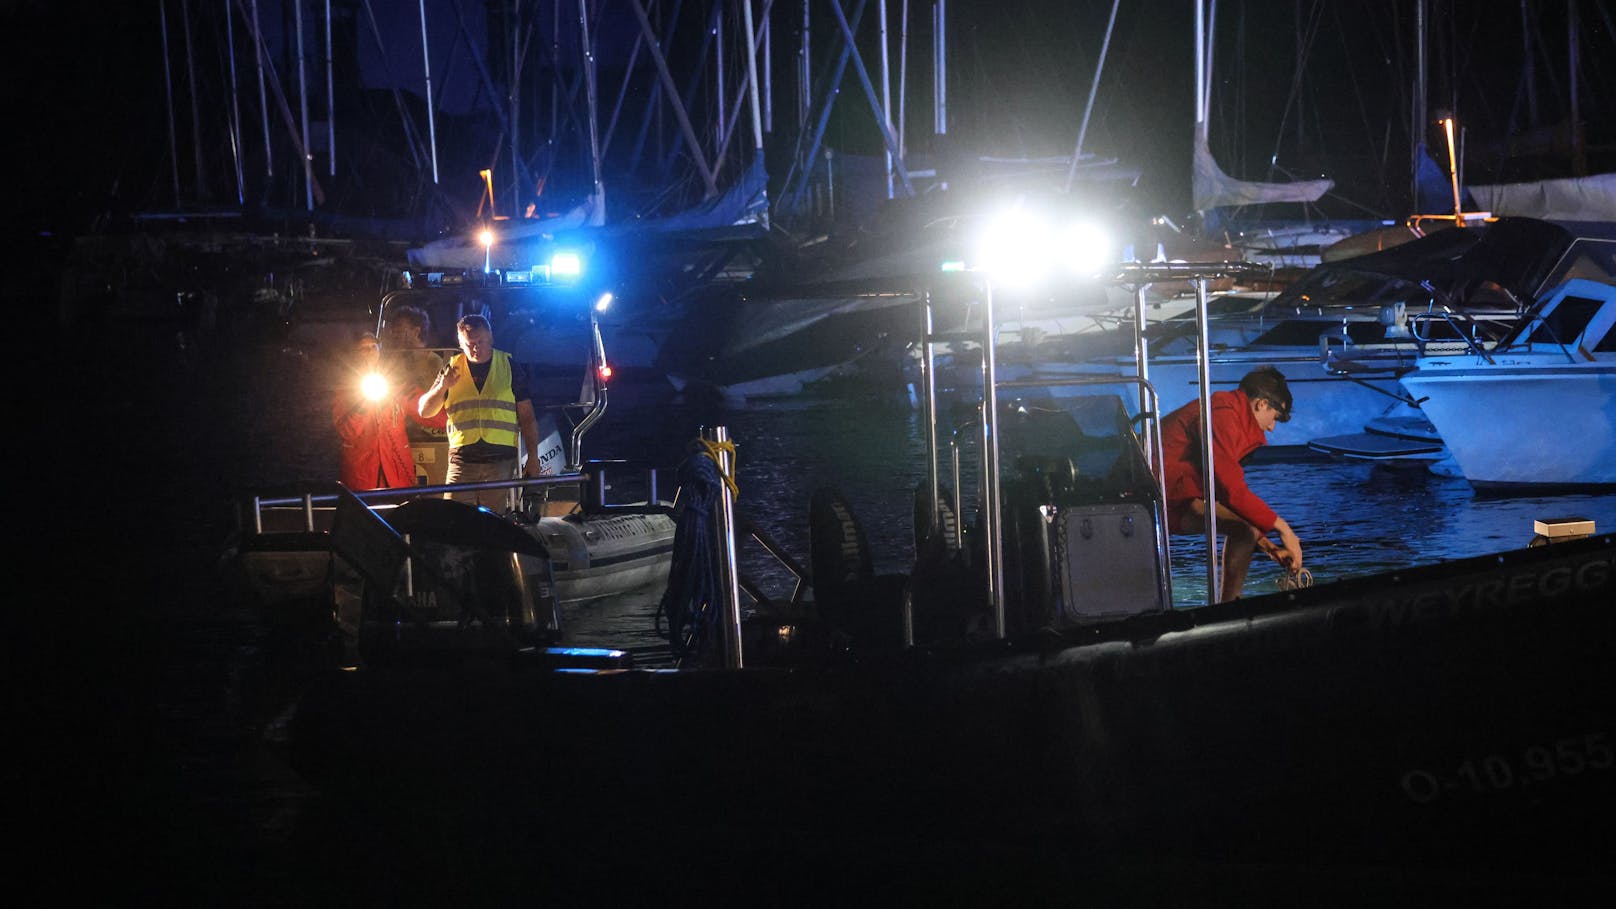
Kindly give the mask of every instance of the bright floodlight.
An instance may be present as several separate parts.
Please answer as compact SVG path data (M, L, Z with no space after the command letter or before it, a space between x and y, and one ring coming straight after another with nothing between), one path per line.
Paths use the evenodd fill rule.
M554 278L577 278L582 272L582 261L580 256L573 252L558 252L551 257L551 273Z
M491 246L494 241L494 236L492 230L484 229L478 235L478 240L479 244L484 246L485 248Z
M1062 238L1060 256L1067 269L1074 275L1091 278L1119 260L1113 249L1111 239L1105 231L1093 223L1079 222L1071 225L1065 232Z
M375 373L368 373L361 379L361 393L365 399L373 402L383 400L388 395L388 382L382 375Z
M977 267L993 275L996 280L1007 286L1028 286L1038 283L1051 271L1058 259L1059 251L1056 247L1054 229L1048 221L1036 213L1017 208L1003 213L990 223L978 243Z
M609 291L602 294L597 300L594 305L595 312L603 313L607 311L614 299L614 295Z

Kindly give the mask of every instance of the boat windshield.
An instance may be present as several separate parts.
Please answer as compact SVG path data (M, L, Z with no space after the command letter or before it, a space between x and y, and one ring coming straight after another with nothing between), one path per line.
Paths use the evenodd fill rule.
M1561 285L1530 318L1522 320L1500 346L1521 348L1542 345L1564 349L1573 343L1593 352L1616 352L1616 300L1616 280L1607 279L1601 280L1573 280Z
M1527 339L1527 344L1542 344L1557 345L1569 343L1581 335L1602 305L1602 301L1571 296L1566 296L1543 317L1531 322L1531 333Z
M1616 284L1616 239L1594 238L1584 237L1576 240L1570 247L1548 276L1544 287L1557 287L1572 279L1582 278L1603 283Z

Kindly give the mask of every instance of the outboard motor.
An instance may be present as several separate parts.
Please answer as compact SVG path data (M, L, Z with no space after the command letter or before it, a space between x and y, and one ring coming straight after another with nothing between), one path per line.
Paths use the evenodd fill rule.
M434 648L510 651L522 646L552 642L560 637L560 620L548 554L540 540L516 526L474 506L443 499L416 499L397 507L388 520L399 533L408 535L414 555L406 587L402 586L390 611L381 612L366 633L366 642L386 650L409 644L415 638L430 637Z
M1016 635L1047 628L1065 629L1140 613L1171 608L1160 492L1119 398L1105 394L1040 402L1020 400L1006 404L1000 418L1007 633Z
M844 496L834 488L819 488L813 493L810 505L810 561L815 601L822 619L859 649L893 649L901 644L902 626L900 613L905 578L901 575L880 575L876 574L865 532Z

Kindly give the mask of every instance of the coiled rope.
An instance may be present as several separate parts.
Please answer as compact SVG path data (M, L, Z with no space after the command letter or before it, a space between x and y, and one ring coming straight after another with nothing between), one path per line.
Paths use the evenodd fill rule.
M1265 538L1260 537L1258 541L1258 548L1281 566L1284 570L1277 583L1278 589L1288 591L1309 588L1313 585L1313 578L1310 571L1304 567L1292 571L1286 568L1280 557L1281 548Z
M733 441L727 441L720 442L698 437L693 443L701 448L692 454L704 456L711 460L715 471L729 489L733 498L739 499L739 489L732 475L723 473L721 454L728 454L732 460L736 457L736 449Z
M1309 588L1313 585L1313 578L1310 571L1304 567L1293 572L1288 571L1282 574L1278 581L1279 590L1285 591Z
M738 497L738 488L732 476L726 475L720 467L720 453L735 453L733 442L715 442L698 438L689 445L689 454L678 469L680 512L676 525L668 584L656 613L656 634L667 639L676 662L698 657L718 638L720 611L718 597L723 583L717 532L717 511L721 504L721 491L726 487Z

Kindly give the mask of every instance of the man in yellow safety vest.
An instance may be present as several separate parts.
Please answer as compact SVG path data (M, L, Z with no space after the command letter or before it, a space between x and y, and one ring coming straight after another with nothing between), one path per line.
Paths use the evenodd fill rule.
M447 411L446 429L450 451L446 480L448 484L508 480L516 477L519 452L526 451L525 477L540 476L537 421L531 400L527 371L513 361L509 352L494 350L492 329L484 316L474 314L463 317L456 325L461 353L453 356L418 402L418 413L425 419ZM500 511L510 508L511 488L457 491L448 497Z

